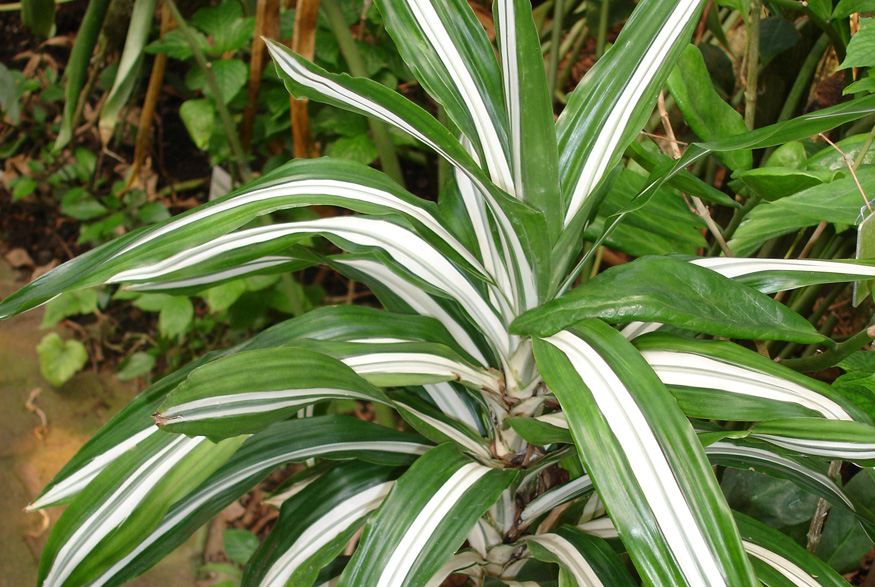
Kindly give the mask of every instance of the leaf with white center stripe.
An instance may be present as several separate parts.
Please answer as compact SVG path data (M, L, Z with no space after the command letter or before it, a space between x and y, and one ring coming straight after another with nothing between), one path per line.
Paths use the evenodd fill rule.
M434 2L430 0L379 0L377 4L384 18L385 25L405 61L430 95L443 105L450 117L464 134L476 145L483 158L482 166L488 173L494 183L504 190L513 193L513 181L507 157L506 116L501 98L500 73L491 44L469 5L461 0Z
M451 418L464 424L473 431L480 433L485 431L478 406L473 398L463 389L457 389L452 383L444 383L430 384L423 386L424 391L441 412Z
M521 521L527 525L542 515L547 514L560 505L589 494L595 489L592 480L587 474L569 481L565 484L545 492L527 504L520 516Z
M847 587L848 583L828 565L805 550L788 537L777 531L745 515L733 512L740 532L744 540L745 548L759 571L759 561L772 568L788 580L790 585L805 587ZM770 587L774 583L767 583Z
M614 330L596 319L580 323L576 334L565 330L547 339L535 341L535 354L543 376L562 406L579 454L646 585L753 585L755 581L728 508L695 433L669 393L635 348Z
M603 540L570 526L564 526L554 532L526 538L526 542L533 555L540 560L548 562L556 562L571 574L579 587L634 587L636 583L613 549Z
M170 431L224 438L257 431L274 422L291 417L302 407L320 401L332 399L353 399L389 403L384 394L338 360L323 354L298 348L278 348L246 351L214 361L191 372L186 380L172 391L154 417L159 426Z
M770 293L818 284L847 282L875 278L875 263L863 261L832 261L812 259L776 259L712 257L695 259L690 262L710 269L764 293Z
M558 154L551 97L549 93L538 33L532 17L532 6L530 0L501 0L493 3L494 21L501 60L504 97L509 123L511 170L516 194L544 213L551 231L551 239L555 240L562 223L560 201L555 195L559 193L558 176ZM529 164L536 158L538 165Z
M487 439L477 434L471 429L449 418L440 411L428 405L411 394L399 390L390 395L395 408L406 422L415 430L433 442L438 443L453 442L462 450L468 452L482 460L491 460L493 456L489 448Z
M197 486L236 451L245 438L228 439L217 445L201 437L189 438L158 432L116 460L93 479L68 507L53 530L41 559L38 581L39 586L83 585L94 579L104 569L132 550L144 534L151 532L174 502Z
M396 338L397 343L389 340L371 343L368 339L352 342L299 341L298 345L335 357L351 368L359 375L374 385L380 387L395 387L412 386L451 381L456 381L477 391L499 393L503 384L503 379L498 371L482 369L470 363L449 348L435 343L410 341Z
M636 338L635 345L663 382L670 387L686 413L691 417L722 420L755 421L795 416L811 417L820 416L827 419L868 421L867 417L828 385L800 374L739 345L726 341L707 341L660 333L652 333Z
M494 356L484 341L482 336L466 318L460 308L454 306L448 300L440 299L403 278L388 267L371 257L360 255L345 255L332 259L333 264L343 273L366 284L377 296L385 307L398 312L409 311L437 319L447 330L458 345L484 366L488 364L487 356Z
M658 322L717 336L765 340L784 340L813 343L828 340L800 315L763 294L706 269L675 259L655 256L640 258L632 262L610 268L561 297L524 314L512 322L511 331L518 334L550 335L580 320L597 317L611 322L624 323L639 321Z
M247 563L241 583L242 587L283 587L287 585L311 585L320 569L340 554L368 515L380 505L400 472L396 469L354 461L340 464L284 502L275 526Z
M815 459L805 459L794 457L785 451L764 442L745 440L725 440L716 442L705 447L705 452L712 464L737 468L744 470L754 470L777 478L790 480L800 487L830 502L833 506L841 508L856 516L866 532L871 536L875 536L875 517L870 510L852 496L845 493L827 473L828 468L826 464Z
M348 459L355 458L380 465L396 466L409 464L432 447L417 435L401 432L346 416L324 416L280 422L246 440L237 452L198 487L176 502L154 531L140 536L134 549L103 572L89 587L117 586L142 573L187 540L194 532L259 483L278 466L311 458Z
M875 427L864 423L849 421L827 420L816 418L788 418L764 422L754 425L751 429L751 437L760 439L785 449L807 455L853 462L861 466L875 466Z
M572 94L557 124L560 158L560 178L566 206L565 225L569 224L606 171L619 161L627 145L632 142L649 117L657 95L683 49L688 43L703 3L699 0L685 0L667 1L649 0L638 5L613 46L586 75Z
M516 476L516 472L484 467L463 456L451 445L442 445L430 451L418 460L401 476L381 507L367 522L359 546L341 577L340 587L355 587L363 585L379 585L383 587L424 584L439 571L461 545L478 518L498 499L502 491L510 485Z
M572 441L570 434L567 429L567 425L563 417L561 422L563 426L557 426L557 422L552 419L519 417L509 417L504 420L522 437L529 443L539 446L544 446L556 443L571 443Z
M368 214L401 215L420 229L423 239L464 271L490 281L477 260L444 226L433 204L410 195L379 172L351 161L316 159L293 161L242 189L176 217L130 233L60 266L0 303L0 318L40 305L62 291L87 287L109 281L148 281L207 262L218 255L198 254L198 247L206 243L219 244L221 236L259 216L281 209L320 204L337 205ZM268 242L272 237L248 241L249 246ZM161 271L136 271L149 266L161 266ZM232 254L237 247L228 247L220 252L225 256ZM260 233L280 235L266 226ZM266 254L268 249L262 249L258 256ZM411 234L412 239L421 240L417 235Z

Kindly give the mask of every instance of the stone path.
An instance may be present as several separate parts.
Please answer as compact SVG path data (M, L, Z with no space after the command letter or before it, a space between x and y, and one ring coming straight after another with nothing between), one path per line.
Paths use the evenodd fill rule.
M38 513L25 514L23 509L61 467L98 428L135 395L134 386L121 383L110 374L98 375L88 367L60 389L54 389L41 379L35 347L46 332L39 330L43 312L36 310L0 323L0 447L0 545L0 587L26 587L35 585L40 553L49 534L48 530L38 535L43 519ZM195 537L153 569L129 584L136 587L193 587L201 583L195 581L194 572L198 561ZM0 300L24 284L6 262L0 257ZM40 424L39 418L25 407L30 395L35 388L43 389L33 403L47 415L48 433L41 440L35 432ZM64 508L53 508L47 511L53 524Z

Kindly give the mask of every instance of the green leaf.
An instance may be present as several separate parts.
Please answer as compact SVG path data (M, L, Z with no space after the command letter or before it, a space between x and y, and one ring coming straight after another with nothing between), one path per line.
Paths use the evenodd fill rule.
M871 12L875 11L875 0L841 0L836 6L831 16L832 19L839 19L847 17L854 13L867 12Z
M45 313L40 328L49 328L54 326L68 316L79 314L89 314L93 312L97 309L98 301L98 292L94 289L88 289L63 294L47 303Z
M638 352L622 335L599 320L587 320L579 325L577 333L564 331L544 340L534 339L535 356L545 381L560 402L583 464L646 585L717 584L754 585L755 581L729 511L698 438L677 404Z
M746 132L747 128L741 115L718 95L714 88L702 54L696 46L691 44L686 47L678 60L675 68L666 80L670 91L691 129L701 138L708 141ZM751 151L743 150L717 155L731 170L749 170L753 164Z
M571 526L564 526L553 532L525 538L533 555L540 560L559 563L563 569L571 574L576 585L615 587L634 587L636 583L609 544L602 539L588 534L578 528Z
M17 201L26 197L34 193L38 185L35 179L28 176L21 176L16 181L12 190L12 200Z
M329 399L360 399L389 403L383 393L369 384L341 362L323 354L298 348L245 351L210 363L193 371L186 380L173 391L161 406L156 418L160 426L170 431L224 438L263 429L272 422L287 418L308 404Z
M277 523L247 566L243 582L247 585L289 584L294 585L311 585L318 571L341 553L369 513L377 508L393 485L399 471L392 468L353 461L339 464L283 502Z
M516 472L485 467L460 455L452 445L442 445L421 456L398 480L381 507L367 522L358 548L343 573L338 587L348 587L377 584L389 586L426 585L462 544L478 518L493 504L516 477Z
M860 560L873 548L873 541L859 524L856 517L845 509L835 509L830 512L829 520L824 527L821 542L817 550L818 557L840 573L845 573L857 570L860 566ZM865 471L860 471L845 485L844 490L848 493L853 495L861 502L870 507L875 505L875 483L870 475Z
M223 537L225 552L230 560L239 564L245 564L260 545L260 541L253 533L245 529L233 528L224 530Z
M36 349L39 357L40 367L40 372L44 379L53 386L59 387L69 380L74 374L83 368L88 359L88 354L84 345L76 340L69 340L65 342L57 333L52 332L43 337Z
M143 60L143 50L147 42L151 29L155 8L156 0L135 0L131 15L124 48L118 64L118 68L113 85L106 98L100 113L99 127L104 136L111 136L117 122L118 118L127 102L140 76Z
M861 192L854 177L849 174L828 183L817 185L767 205L776 207L776 211L791 213L808 217L814 225L823 220L837 224L854 226L862 208L866 203L865 197ZM865 191L875 185L875 167L864 167L856 172L857 178Z
M184 34L179 29L175 29L165 34L162 38L151 43L144 48L144 52L152 54L166 54L172 58L184 61L192 57L193 54ZM198 47L203 51L208 50L208 43L203 34L196 30L191 30L196 40Z
M13 125L17 125L20 121L19 110L19 101L21 97L21 93L18 82L15 75L7 68L5 64L0 64L0 109L8 118ZM1 151L3 158L14 155L14 153L8 153Z
M21 5L21 22L35 34L40 37L47 38L51 33L52 28L54 24L55 6L54 0L22 0Z
M119 380L126 381L148 374L153 368L155 364L155 357L149 353L143 352L136 352L122 361L119 365L119 369L116 375Z
M210 62L210 67L225 104L230 103L246 84L249 75L247 66L241 59L223 59L216 61ZM205 96L216 100L212 90L212 86L207 82L206 75L201 68L191 68L186 76L186 85L193 90L201 90Z
M367 165L371 163L376 159L378 154L377 149L372 139L366 134L361 134L351 137L341 137L330 144L326 151L326 155L333 157L352 160Z
M169 337L174 337L179 335L187 330L192 321L194 313L194 309L190 300L186 297L173 297L161 307L159 314L158 329L162 336Z
M852 67L870 67L875 66L875 19L861 19L861 27L851 39L847 47L847 54L845 60L839 65L839 69L846 69Z
M771 154L763 167L766 168L776 167L780 168L782 167L794 169L802 169L806 162L808 157L804 144L800 141L791 141L776 148Z
M775 56L792 47L802 38L792 22L782 16L774 16L762 20L760 26L760 59L762 63L769 63Z
M202 150L206 149L213 131L215 116L215 111L212 101L205 99L197 99L195 100L187 100L180 106L179 114L192 140L197 147Z
M734 282L712 271L673 258L646 257L611 268L561 297L526 313L515 320L511 326L512 333L549 335L584 319L596 317L621 324L636 321L657 322L719 336L753 339L797 340L801 342L819 342L824 339L806 320L786 307L746 286Z
M772 166L749 170L736 175L746 186L763 199L767 201L773 201L796 194L809 188L833 181L839 173L827 171L807 171L790 168Z
M255 18L243 18L241 5L235 0L225 0L221 5L214 7L207 7L199 9L191 18L191 22L202 31L212 37L213 42L212 53L219 54L236 51L250 43L254 32Z
M90 220L101 217L107 213L108 209L83 188L72 188L65 193L61 200L61 204L60 209L63 214L79 220Z
M226 310L244 294L247 290L246 283L242 280L237 279L206 290L201 295L206 302L211 312L216 313Z

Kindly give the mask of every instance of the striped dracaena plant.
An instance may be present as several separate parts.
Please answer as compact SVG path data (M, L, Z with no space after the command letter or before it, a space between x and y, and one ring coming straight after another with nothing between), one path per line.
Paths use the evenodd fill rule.
M875 462L875 429L868 415L819 382L754 353L742 342L772 340L833 345L806 320L767 294L814 283L847 282L875 276L875 267L841 262L646 256L576 284L582 268L611 227L659 193L681 190L722 203L728 199L683 170L686 163L713 151L763 147L814 134L875 110L874 99L860 99L760 131L690 148L680 163L657 165L638 196L605 221L596 242L583 242L615 180L624 152L635 139L700 16L700 0L641 0L615 44L583 79L555 124L531 7L527 0L495 0L496 48L464 0L377 0L387 29L422 87L444 108L452 125L442 124L420 107L373 81L328 73L275 43L268 43L278 71L293 94L374 117L414 137L448 162L453 172L437 204L414 197L376 170L338 159L294 161L239 190L167 221L122 236L49 272L0 304L2 318L34 307L64 292L107 283L143 291L186 294L249 275L290 271L320 262L370 287L386 308L324 307L269 329L236 347L208 355L146 389L89 441L31 504L31 509L69 503L46 545L39 574L40 585L118 585L141 573L282 464L310 463L276 498L280 519L244 569L242 585L438 586L451 573L466 574L476 585L758 585L841 585L841 577L781 534L729 510L711 466L750 468L790 480L852 514L874 536L875 517L826 474L829 461L842 459L866 468ZM383 404L404 419L404 432L348 417L312 414L311 406L347 399ZM251 223L259 215L306 205L335 205L355 214L280 224ZM333 242L344 253L324 256L304 246L315 234ZM340 556L354 542L352 557Z

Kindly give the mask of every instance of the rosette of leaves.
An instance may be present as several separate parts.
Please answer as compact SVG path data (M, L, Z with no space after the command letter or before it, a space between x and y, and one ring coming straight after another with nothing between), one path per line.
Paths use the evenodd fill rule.
M774 340L833 345L807 321L766 294L813 283L851 281L875 275L872 266L838 262L650 256L613 268L572 288L596 248L622 219L671 186L720 200L682 166L714 150L748 149L794 140L873 112L874 102L865 98L761 131L691 148L680 163L653 161L654 173L624 205L605 217L593 243L581 239L611 193L617 165L643 125L676 59L687 45L703 4L697 0L642 0L611 49L584 78L555 125L530 4L524 0L495 1L498 57L473 13L462 0L377 0L385 22L410 70L450 117L452 131L416 105L376 82L327 73L276 44L269 44L278 70L294 94L379 118L423 143L449 162L455 173L436 204L410 195L379 172L354 162L325 159L292 162L241 189L182 215L133 232L60 266L0 303L3 318L36 306L63 292L108 283L142 291L182 295L247 275L283 272L319 262L371 287L386 309L346 306L322 308L273 327L234 348L208 355L151 386L108 423L58 474L29 508L70 503L45 546L39 576L40 585L117 585L144 571L281 464L317 462L284 492L278 523L244 567L242 585L439 586L450 573L466 574L476 585L842 585L842 578L787 537L731 510L721 493L711 465L750 468L790 480L848 512L871 534L875 517L825 473L829 460L842 459L866 468L875 462L875 432L870 415L828 387L754 353L740 342ZM406 432L343 416L312 415L330 400L366 401L395 411L406 424ZM261 214L308 205L335 205L354 211L352 215L268 225L250 223ZM318 254L305 246L314 235L328 238L342 254ZM353 541L352 557L340 556Z

